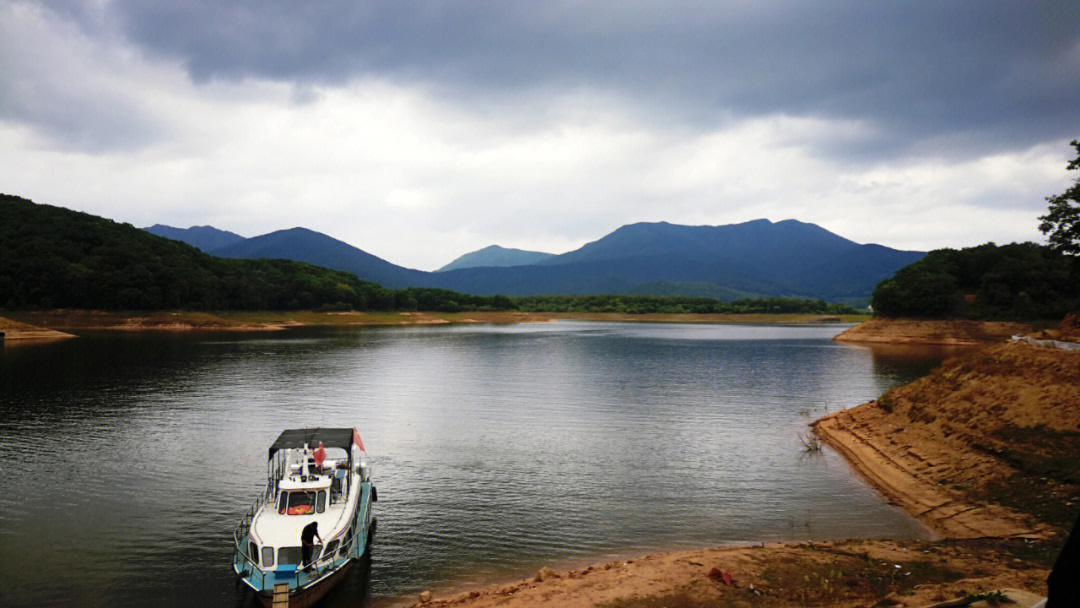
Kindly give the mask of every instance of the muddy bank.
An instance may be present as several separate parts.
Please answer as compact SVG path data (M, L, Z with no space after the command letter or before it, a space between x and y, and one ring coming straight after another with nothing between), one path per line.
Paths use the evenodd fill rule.
M837 335L834 339L842 342L865 343L920 344L953 345L975 345L1006 341L1011 335L1031 333L1035 329L1031 324L1019 322L953 320L891 319L876 317Z
M10 319L57 330L166 331L273 331L303 326L342 327L416 325L533 323L563 320L621 322L708 323L769 323L814 324L852 323L864 320L863 316L834 316L803 314L633 314L611 313L556 313L497 311L448 313L430 312L325 312L303 311L277 312L213 312L169 311L146 313L81 310L5 312Z

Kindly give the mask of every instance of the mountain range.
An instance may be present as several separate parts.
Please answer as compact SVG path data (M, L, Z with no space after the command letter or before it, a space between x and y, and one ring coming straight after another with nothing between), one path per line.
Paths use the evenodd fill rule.
M535 295L540 294L573 294L706 295L726 300L757 295L815 298L845 302L866 302L878 282L924 256L924 252L898 250L874 244L859 244L813 224L792 220L775 222L763 219L736 224L713 226L688 226L663 222L629 224L575 250L558 255L490 247L464 255L434 273L401 267L330 236L303 228L294 228L248 238L207 226L182 229L158 225L146 230L186 242L211 254L231 258L283 258L346 271L388 287L436 287L477 294Z

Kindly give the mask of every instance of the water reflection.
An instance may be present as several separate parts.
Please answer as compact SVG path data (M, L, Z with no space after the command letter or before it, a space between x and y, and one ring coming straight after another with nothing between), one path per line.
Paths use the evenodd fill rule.
M228 567L231 529L263 481L266 447L283 428L305 426L359 426L370 451L380 489L379 524L369 590L374 601L440 585L520 576L543 563L571 562L608 554L741 541L919 535L922 530L860 482L834 453L806 460L795 437L815 415L870 400L883 390L926 372L942 353L853 348L831 342L835 327L555 323L532 325L336 330L305 329L272 334L125 335L92 333L75 340L0 351L0 456L11 465L0 483L0 574L8 581L3 604L108 606L226 604L242 601ZM365 577L355 576L327 604L355 606Z

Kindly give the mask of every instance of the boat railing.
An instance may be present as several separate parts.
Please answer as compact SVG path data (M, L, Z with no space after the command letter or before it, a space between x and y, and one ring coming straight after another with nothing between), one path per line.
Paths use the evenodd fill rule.
M234 531L234 564L239 576L249 580L253 586L260 590L272 588L274 583L291 582L290 589L296 589L320 578L325 574L356 553L357 544L364 535L358 532L352 534L348 544L349 550L342 555L340 546L331 554L327 556L325 550L310 568L304 569L298 567L292 577L283 577L280 570L263 571L244 548L254 519L263 506L273 499L273 488L268 484L266 492L250 505ZM268 588L265 581L268 577L271 583Z
M266 589L265 579L269 572L262 570L252 557L244 549L244 544L247 539L247 534L251 529L255 516L266 502L266 493L249 506L237 526L232 531L233 552L232 561L236 568L238 575L242 578L258 581L258 589Z

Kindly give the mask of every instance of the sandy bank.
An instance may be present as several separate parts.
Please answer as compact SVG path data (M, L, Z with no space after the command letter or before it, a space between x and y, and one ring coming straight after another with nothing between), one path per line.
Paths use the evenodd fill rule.
M714 548L654 554L557 572L543 571L532 577L484 588L437 593L430 601L421 603L415 595L392 606L451 606L463 608L520 608L551 605L567 608L617 607L624 608L674 606L689 608L724 606L853 606L858 605L921 606L982 591L1016 587L1044 594L1048 567L1031 558L1024 540L996 540L927 542L851 541L832 543L779 544L729 548ZM731 585L709 574L715 569L731 575ZM990 562L1001 562L1000 567L986 568Z
M73 335L45 328L0 317L0 334L3 334L3 343L12 345L21 343L47 341L74 337Z
M952 320L891 319L876 317L837 335L834 339L842 342L867 343L922 344L957 345L974 345L1005 341L1013 334L1026 334L1033 331L1032 325L1025 323L988 321Z
M943 536L956 538L990 536L1048 536L1060 531L1080 508L1080 490L1074 481L1080 460L1080 354L1011 343L986 347L948 361L925 378L883 394L878 400L828 416L813 424L819 436L842 453L858 471L896 503Z
M147 313L82 310L49 310L5 313L11 318L26 323L61 330L166 331L273 331L302 326L338 327L463 324L495 324L549 322L563 320L625 322L701 323L770 323L813 324L850 323L865 320L863 316L832 316L801 314L631 314L609 313L539 313L504 311L447 313L431 312L324 312L302 311L278 312L214 312L167 311Z

